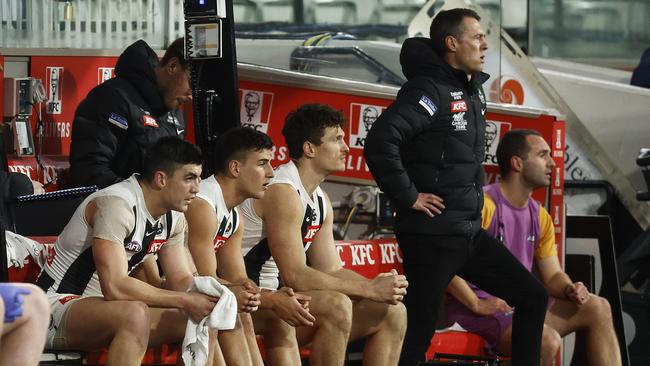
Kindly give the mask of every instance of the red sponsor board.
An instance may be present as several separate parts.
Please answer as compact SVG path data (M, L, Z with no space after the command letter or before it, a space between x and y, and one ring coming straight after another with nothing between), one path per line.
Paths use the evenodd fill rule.
M336 248L340 258L342 266L361 274L368 278L373 278L382 273L389 272L395 268L399 273L403 273L402 262L402 255L395 238L385 238L363 241L364 240L341 241L336 241Z
M32 56L31 61L31 71L30 76L41 79L45 87L47 99L42 108L44 131L42 153L46 155L68 155L70 147L72 123L77 106L85 97L89 91L100 83L114 76L113 68L118 57L77 56L72 57L62 56ZM35 131L36 118L32 117L32 130Z
M265 132L272 138L276 147L274 153L272 164L276 166L288 161L289 155L281 131L286 115L291 111L306 103L325 103L345 113L347 123L345 127L346 141L350 147L350 152L347 158L345 172L334 174L337 176L371 181L372 178L363 158L363 146L367 131L380 113L390 104L393 100L351 95L335 92L315 90L293 86L278 85L240 80L239 86L241 99L240 108L240 113L242 124L246 124Z

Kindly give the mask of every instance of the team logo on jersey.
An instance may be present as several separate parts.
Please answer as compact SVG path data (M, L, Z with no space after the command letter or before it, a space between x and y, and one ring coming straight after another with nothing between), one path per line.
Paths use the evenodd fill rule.
M452 101L451 104L451 111L452 113L461 112L466 112L467 110L467 105L465 101L463 100L459 100L457 101Z
M498 166L496 155L497 146L499 141L503 136L507 132L511 129L511 123L497 121L487 120L485 130L485 157L484 164Z
M486 103L486 99L483 91L479 89L478 94L479 94L479 98L482 104L485 105Z
M467 125L468 123L465 117L466 112L459 112L452 115L452 126L454 127L454 131L466 131L467 129Z
M349 121L351 121L348 133L349 137L349 146L352 148L363 149L367 134L376 120L386 107L382 106L362 104L356 103L350 103L350 116Z
M245 127L249 127L262 132L267 133L273 102L274 94L272 93L261 91L240 89L240 98L241 102L240 115L241 125Z
M114 68L112 67L98 67L97 72L97 85L101 84L106 81L114 77Z
M125 244L125 246L124 246L127 251L138 252L140 252L142 249L142 244L136 241L132 241L130 242Z

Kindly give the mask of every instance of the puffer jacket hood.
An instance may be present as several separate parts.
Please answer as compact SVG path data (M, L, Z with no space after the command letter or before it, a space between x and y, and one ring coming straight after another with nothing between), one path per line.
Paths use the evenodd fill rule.
M419 37L405 39L400 54L400 61L403 73L409 80L417 76L430 76L439 74L441 70L446 64L436 53L431 46L430 39Z
M148 44L142 40L138 40L127 48L120 56L116 64L115 71L116 76L128 80L131 85L141 94L151 108L154 114L164 113L167 109L164 104L163 97L157 84L154 68L158 65L158 56Z
M421 76L434 77L438 79L443 78L448 81L463 87L469 88L474 90L485 82L489 78L488 74L481 72L474 74L468 83L467 76L462 70L455 69L445 62L433 49L430 39L419 37L405 39L400 54L400 61L403 73L408 80Z

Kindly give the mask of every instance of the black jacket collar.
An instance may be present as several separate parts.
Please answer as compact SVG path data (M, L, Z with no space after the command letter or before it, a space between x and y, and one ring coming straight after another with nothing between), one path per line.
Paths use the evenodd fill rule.
M472 91L479 89L482 84L489 79L489 75L483 72L474 73L469 81L466 73L452 67L448 64L434 51L428 38L415 37L405 40L400 53L400 59L403 73L409 80L421 76L430 77L439 80L445 81L455 86Z

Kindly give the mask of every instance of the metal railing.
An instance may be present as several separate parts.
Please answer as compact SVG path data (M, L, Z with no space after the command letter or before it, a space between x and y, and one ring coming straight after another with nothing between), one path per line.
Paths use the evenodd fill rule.
M67 48L120 49L138 39L145 39L154 49L163 48L176 38L183 34L183 21L182 0L72 0L68 1L52 0L0 0L0 46L4 48Z

